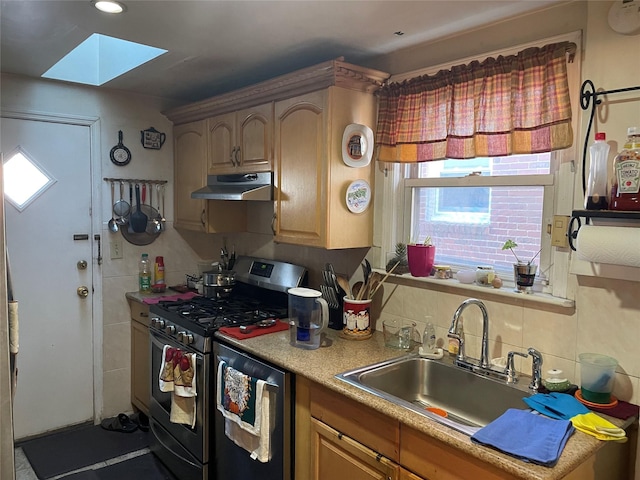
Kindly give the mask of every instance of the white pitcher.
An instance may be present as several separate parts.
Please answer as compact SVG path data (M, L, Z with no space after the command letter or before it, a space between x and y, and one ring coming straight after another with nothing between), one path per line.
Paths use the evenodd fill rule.
M328 327L329 314L327 302L321 296L321 292L307 288L296 287L288 290L288 313L291 332L290 333L290 344L296 347L306 349L317 349L320 345L321 333Z

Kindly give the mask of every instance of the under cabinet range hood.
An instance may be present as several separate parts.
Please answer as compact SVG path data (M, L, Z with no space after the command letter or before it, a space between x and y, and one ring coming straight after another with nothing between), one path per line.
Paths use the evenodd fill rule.
M209 175L207 178L207 186L196 191L191 194L191 198L196 199L225 200L269 201L273 199L272 192L273 188L272 177L272 172L265 172L263 173L221 175Z

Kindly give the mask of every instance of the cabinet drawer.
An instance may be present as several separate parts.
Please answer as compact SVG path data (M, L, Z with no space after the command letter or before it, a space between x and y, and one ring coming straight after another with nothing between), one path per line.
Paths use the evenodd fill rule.
M397 421L364 406L339 394L314 384L310 388L310 412L312 416L342 433L354 439L373 450L396 462L399 460L399 425Z
M402 424L400 438L400 464L420 476L432 480L463 480L472 479L495 480L504 480L513 479L513 475L466 455L460 450L455 449L435 440L409 427Z
M130 301L131 317L134 320L146 326L149 326L149 305L136 301Z

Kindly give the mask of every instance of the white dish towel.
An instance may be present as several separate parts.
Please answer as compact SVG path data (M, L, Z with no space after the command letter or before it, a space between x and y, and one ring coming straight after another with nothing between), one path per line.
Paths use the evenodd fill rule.
M249 376L229 366L222 360L218 366L217 378L216 401L217 408L225 418L225 435L237 445L250 453L250 458L265 463L270 460L270 439L273 416L271 410L270 393L265 381L253 379ZM253 423L247 422L242 418L252 407L254 411Z
M194 428L196 423L196 395L197 397L196 354L182 353L182 358L188 358L190 366L185 370L182 369L182 362L179 362L174 368L173 380L174 378L174 388L172 394L171 402L170 421L174 423L184 424Z

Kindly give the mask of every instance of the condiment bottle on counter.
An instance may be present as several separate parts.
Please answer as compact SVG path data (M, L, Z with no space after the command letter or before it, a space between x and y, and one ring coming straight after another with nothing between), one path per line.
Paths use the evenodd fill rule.
M586 187L586 192L584 206L587 210L608 210L607 188L608 184L607 175L608 156L610 147L606 142L606 135L603 131L595 134L595 142L589 147L590 157L590 161L588 181Z
M143 253L140 260L139 265L139 293L151 293L151 272L148 254Z
M163 258L162 256L156 256L154 266L154 279L153 290L158 291L165 291L165 268Z
M623 150L615 157L613 165L613 184L611 190L611 196L609 208L612 210L625 211L640 211L640 128L636 127L630 127L627 132L628 138Z

